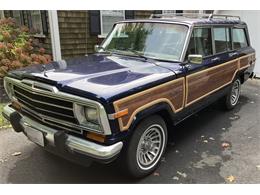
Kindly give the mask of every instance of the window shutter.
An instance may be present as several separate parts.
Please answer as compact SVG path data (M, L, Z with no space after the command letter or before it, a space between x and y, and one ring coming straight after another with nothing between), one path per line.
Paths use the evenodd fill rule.
M47 11L40 11L41 13L42 26L43 34L46 35L48 34L48 30L47 15Z
M135 17L135 15L134 10L125 10L125 19L134 19Z
M32 29L32 22L31 15L30 11L26 11L27 19L29 29Z
M90 24L90 35L99 35L101 34L101 30L100 15L100 11L96 10L91 10L90 12L89 10Z
M154 10L154 14L162 14L162 10Z
M176 13L179 14L183 13L183 10L176 10Z

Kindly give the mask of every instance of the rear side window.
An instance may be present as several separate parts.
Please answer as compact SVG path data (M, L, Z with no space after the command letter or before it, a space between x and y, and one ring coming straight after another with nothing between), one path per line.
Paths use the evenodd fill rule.
M238 49L243 48L248 46L247 37L246 39L245 29L241 28L233 28L233 32L232 37L233 35L233 41L234 49Z
M211 33L211 29L209 28L195 28L192 33L190 40L190 41L187 52L186 57L187 58L189 54L199 54L203 56L204 57L211 55L212 55L212 44Z
M216 53L219 53L231 50L232 48L231 40L230 35L230 29L226 27L214 27L213 30L214 34L214 38L215 46Z

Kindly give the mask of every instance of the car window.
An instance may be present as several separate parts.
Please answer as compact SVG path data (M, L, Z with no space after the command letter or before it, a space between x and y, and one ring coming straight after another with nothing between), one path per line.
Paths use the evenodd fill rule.
M109 51L119 54L128 55L134 55L138 54L150 58L164 60L178 61L180 60L183 49L188 32L188 27L184 25L174 24L159 23L147 22L126 22L117 24L109 35L103 43L102 47Z
M247 47L248 45L246 37L245 30L242 28L233 28L233 41L234 49L241 49L239 48Z
M215 27L213 28L214 36L214 40L216 53L219 53L227 51L232 49L231 44L230 33L230 29L226 27Z
M192 33L187 51L186 56L186 60L189 54L199 54L205 57L213 54L212 51L212 49L211 28L195 28Z

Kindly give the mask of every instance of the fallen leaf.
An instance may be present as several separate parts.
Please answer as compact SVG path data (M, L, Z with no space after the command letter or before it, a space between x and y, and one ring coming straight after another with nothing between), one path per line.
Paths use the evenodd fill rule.
M209 139L214 141L215 139L212 137L209 138Z
M188 174L184 173L177 171L177 174L185 178L188 176L186 175Z
M155 173L152 175L156 176L160 176L161 175L157 172L153 172Z
M204 143L208 143L208 140L203 140Z
M166 160L164 156L161 160L161 162L166 162Z
M21 155L21 152L16 152L11 155L13 156L17 156Z
M260 170L260 165L257 165L256 167L259 172Z
M226 178L228 182L232 183L233 182L235 181L235 177L232 175L231 175Z
M223 144L222 142L222 147L225 148L231 147L230 146L230 144L226 142L224 142Z
M179 179L179 177L175 176L171 179L176 180L178 181Z
M234 120L240 118L237 116L233 116L235 117L229 117L229 119Z

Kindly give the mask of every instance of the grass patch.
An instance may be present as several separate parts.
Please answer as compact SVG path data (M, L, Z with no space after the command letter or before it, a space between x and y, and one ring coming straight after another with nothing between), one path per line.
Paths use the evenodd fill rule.
M0 129L7 128L8 128L10 127L10 123L3 117L2 113L3 109L6 104L7 103L0 103Z

